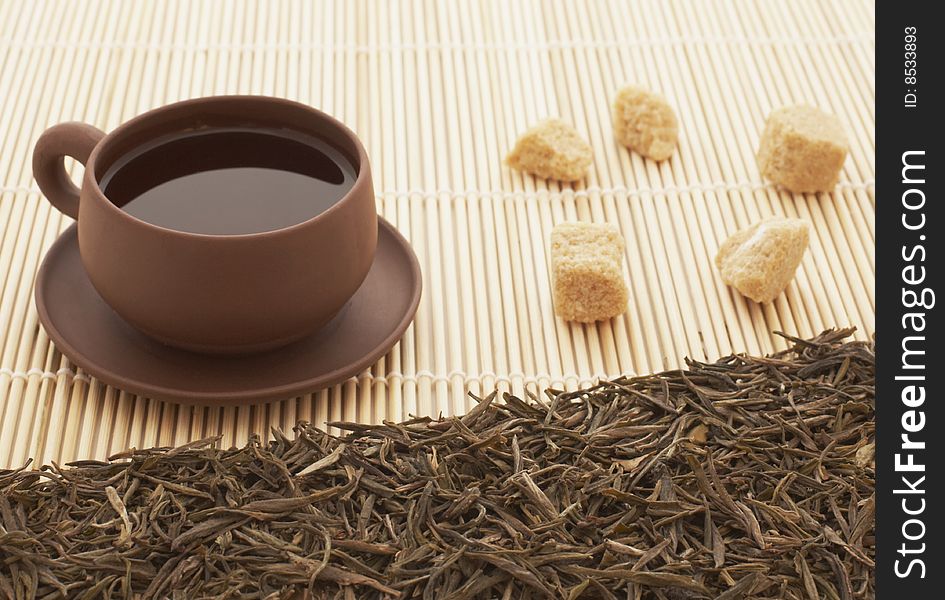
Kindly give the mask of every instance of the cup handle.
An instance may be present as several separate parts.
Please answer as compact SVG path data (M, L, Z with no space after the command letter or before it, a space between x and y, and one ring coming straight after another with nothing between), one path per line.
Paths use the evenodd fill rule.
M106 134L91 125L79 122L67 122L52 126L44 131L35 144L32 160L33 174L42 192L57 209L74 219L78 218L80 190L71 180L64 166L64 157L69 156L85 165L93 149Z

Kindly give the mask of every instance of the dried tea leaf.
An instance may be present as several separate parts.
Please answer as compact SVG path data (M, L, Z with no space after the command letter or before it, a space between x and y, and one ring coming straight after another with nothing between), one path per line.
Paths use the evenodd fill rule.
M613 464L619 465L624 468L625 471L632 472L651 456L649 454L644 454L631 459L615 460Z
M858 467L863 468L870 467L871 469L875 469L875 443L870 443L866 444L857 449L855 456L855 463Z
M132 525L130 521L126 507L113 486L106 486L105 490L107 498L112 507L118 514L122 522L121 531L118 538L115 543L120 546L128 546L131 542L131 535Z
M705 444L708 438L708 427L701 423L691 429L687 435L688 439L696 443Z

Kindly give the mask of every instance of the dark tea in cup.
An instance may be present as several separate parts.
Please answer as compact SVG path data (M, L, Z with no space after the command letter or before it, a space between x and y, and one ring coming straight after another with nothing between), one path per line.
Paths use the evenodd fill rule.
M239 128L207 128L156 139L112 164L99 181L106 198L126 212L146 222L169 229L202 234L233 235L273 231L306 221L322 213L341 199L353 186L357 173L350 160L330 144L314 136L285 129Z

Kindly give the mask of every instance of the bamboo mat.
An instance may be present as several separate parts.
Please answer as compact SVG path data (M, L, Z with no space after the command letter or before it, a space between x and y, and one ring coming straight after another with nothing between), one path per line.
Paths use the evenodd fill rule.
M297 419L373 421L465 412L472 404L466 393L563 387L571 390L596 378L677 368L686 356L704 361L732 352L764 353L785 346L772 330L807 336L831 326L856 325L861 339L874 332L874 9L870 1L515 1L358 0L273 2L68 0L45 2L0 1L0 467L102 457L130 446L169 445L220 433L228 446L276 425L288 430ZM224 93L266 94L296 99L330 112L357 130L372 157L378 210L411 240L422 264L425 290L415 322L391 353L357 378L310 396L269 404L212 410L152 401L108 387L78 370L52 346L37 320L31 287L44 252L70 222L40 195L30 173L31 145L47 126L65 120L82 120L107 130L148 109L183 98ZM595 326L569 325L553 315L548 266L548 239L552 225L568 218L612 222L625 233L630 302L625 316ZM766 114L775 107L804 100L840 115L851 137L851 152L835 194L792 195L762 183L753 156ZM811 246L788 292L768 307L750 303L721 284L711 260L726 235L772 213L796 216L811 222ZM551 114L569 120L593 145L596 158L588 181L574 186L538 181L507 169L500 161L521 130ZM628 81L661 90L676 108L681 124L681 144L673 159L657 164L630 154L613 140L609 106L615 90Z

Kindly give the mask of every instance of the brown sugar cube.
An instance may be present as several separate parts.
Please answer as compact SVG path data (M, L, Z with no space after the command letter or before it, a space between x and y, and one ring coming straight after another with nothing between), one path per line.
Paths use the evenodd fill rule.
M613 225L578 222L557 224L551 235L551 259L555 313L566 320L590 323L595 321L609 319L625 312L628 300L628 291L622 272L624 241L619 231Z
M846 135L837 117L812 106L799 105L777 109L769 115L761 139L757 158L763 177L793 192L807 192L830 191L836 186L849 146Z
M715 262L724 283L734 287L743 295L759 303L770 302L784 290L792 279L808 245L809 239L808 223L800 219L775 217L767 219L734 233L722 245L716 257Z
M565 181L575 181L584 178L592 161L592 150L590 146L572 126L557 119L548 119L538 123L519 137L514 148L506 157L506 163L510 166L541 178L547 178Z
M678 123L674 111L663 96L637 86L628 86L618 91L613 107L613 118L616 138L621 144L642 155L657 161L665 160L671 156L677 144L678 134Z

